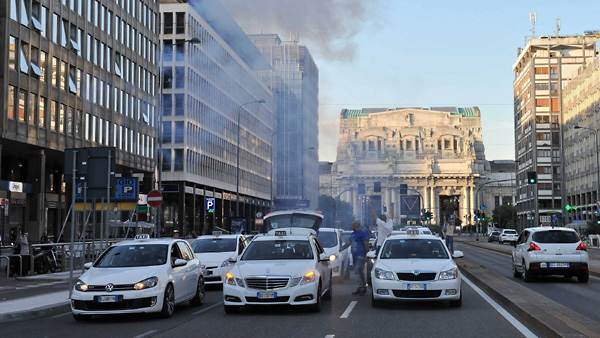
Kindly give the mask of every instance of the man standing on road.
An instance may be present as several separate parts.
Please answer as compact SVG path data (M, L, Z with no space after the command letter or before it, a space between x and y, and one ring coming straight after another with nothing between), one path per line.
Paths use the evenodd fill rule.
M358 287L351 295L366 295L366 281L364 271L365 258L369 245L369 236L367 232L362 229L359 221L353 221L352 226L353 232L350 238L342 247L340 251L342 251L351 245L351 252L353 260L354 270Z
M450 222L450 224L446 224L446 229L445 240L446 246L447 246L449 250L452 257L454 252L453 248L453 244L454 226L454 222Z
M30 262L30 258L28 256L30 253L29 245L28 240L28 232L25 232L21 238L20 241L20 255L25 255L28 257L23 257L22 262L23 273L26 275L29 275Z
M386 238L390 236L393 230L393 208L391 211L392 216L388 219L386 215L382 214L378 217L372 205L371 201L369 201L369 205L372 217L376 220L377 229L378 233L376 245L376 250L378 254L379 250Z

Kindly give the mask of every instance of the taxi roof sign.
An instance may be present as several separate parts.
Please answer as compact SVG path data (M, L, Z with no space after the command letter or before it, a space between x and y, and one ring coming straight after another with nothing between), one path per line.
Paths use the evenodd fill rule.
M417 235L419 234L419 230L417 229L408 229L407 232L408 235Z
M217 237L222 235L222 231L213 231L212 234L213 236L217 236Z
M150 235L148 234L140 234L136 235L134 239L137 240L145 240L150 239Z
M277 230L279 231L275 231L275 236L286 236L287 232L284 230Z

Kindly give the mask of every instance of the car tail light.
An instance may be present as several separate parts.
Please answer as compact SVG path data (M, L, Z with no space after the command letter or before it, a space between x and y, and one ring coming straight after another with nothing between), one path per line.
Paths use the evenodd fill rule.
M580 242L580 243L576 249L576 250L587 251L587 249L584 243L585 242Z
M531 241L530 246L527 251L541 251L541 248L536 244L532 242Z

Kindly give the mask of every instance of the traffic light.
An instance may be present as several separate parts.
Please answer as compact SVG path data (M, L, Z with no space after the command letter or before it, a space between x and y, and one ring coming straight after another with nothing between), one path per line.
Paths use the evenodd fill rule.
M359 183L358 186L358 194L362 194L364 195L366 190L365 188L365 184L363 183Z
M537 172L533 171L528 171L530 172L527 172L528 183L531 184L536 184L537 182Z
M428 211L425 213L426 219L427 220L429 220L427 221L431 220L432 214L430 211Z
M381 182L374 182L374 192L381 192Z
M482 212L480 215L482 221L486 221L485 220L486 215L485 212Z

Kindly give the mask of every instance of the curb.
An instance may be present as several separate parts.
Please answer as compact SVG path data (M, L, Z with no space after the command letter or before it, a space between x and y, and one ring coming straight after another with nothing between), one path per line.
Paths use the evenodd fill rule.
M66 312L71 310L70 301L63 301L61 303L45 307L29 310L11 313L4 314L0 314L0 323L4 323L42 318L57 314L56 312Z
M480 245L480 243L474 243L470 241L457 241L457 242L466 244L472 246L484 249L489 251L493 251L499 253L510 256L512 256L512 254L510 253L495 247L489 247L484 245ZM600 271L595 270L597 269L592 269L588 267L588 269L590 276L600 277Z

